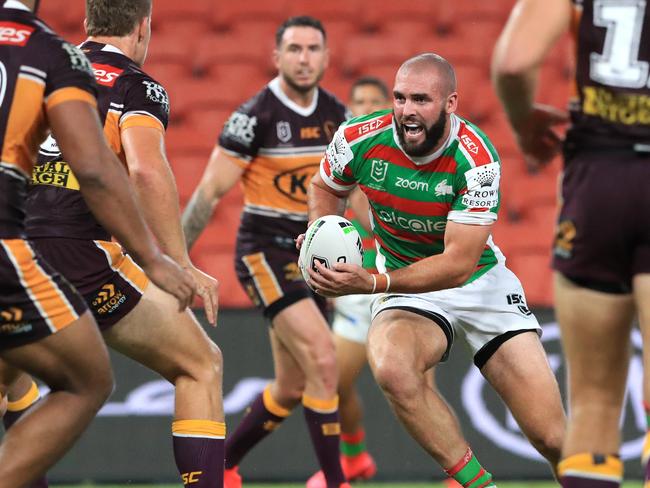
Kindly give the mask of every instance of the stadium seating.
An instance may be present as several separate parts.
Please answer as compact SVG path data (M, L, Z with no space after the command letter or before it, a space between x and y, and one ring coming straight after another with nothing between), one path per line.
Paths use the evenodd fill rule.
M344 100L355 77L362 75L376 75L392 86L396 68L408 56L425 51L435 51L448 58L456 66L459 91L459 113L478 124L496 145L503 163L502 191L503 199L501 216L495 230L495 240L508 256L508 262L524 283L530 303L540 305L551 304L550 246L555 218L555 192L560 163L556 162L537 175L528 174L491 85L489 66L493 45L515 0L413 0L409 2L368 0L253 0L241 1L187 0L156 0L154 4L153 37L145 69L168 88L172 110L166 145L177 180L182 204L186 203L198 181L223 124L233 109L260 89L275 73L272 57L275 32L279 23L289 15L308 14L321 18L327 29L332 60L322 85ZM198 265L221 280L221 306L245 307L251 303L236 281L233 266L234 242L241 205L241 191L237 188L221 202L210 225L197 243L192 255ZM571 44L565 39L552 54L542 73L539 94L541 102L564 107L570 92ZM64 9L55 2L44 2L41 14L46 21L75 43L83 40L84 0L66 0Z

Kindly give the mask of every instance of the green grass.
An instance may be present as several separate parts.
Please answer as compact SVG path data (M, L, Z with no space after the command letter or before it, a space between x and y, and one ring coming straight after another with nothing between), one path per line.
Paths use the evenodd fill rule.
M361 483L352 485L361 488L441 488L444 486L440 483L396 483L389 482L385 483ZM120 485L93 485L89 484L83 485L50 485L57 488L122 488L126 487L131 488L179 488L181 484L175 485L138 485L125 483ZM558 488L557 484L550 482L498 482L498 488ZM300 484L246 484L245 488L304 488L304 483ZM623 488L642 488L642 482L627 482L623 484Z

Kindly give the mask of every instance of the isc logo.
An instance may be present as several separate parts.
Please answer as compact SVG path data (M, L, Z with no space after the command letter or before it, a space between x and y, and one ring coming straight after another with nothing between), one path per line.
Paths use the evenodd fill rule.
M359 127L358 132L359 136L367 133L378 128L383 125L383 121L381 119L377 119L370 122Z
M95 63L93 63L92 66L93 70L97 83L104 86L111 87L114 85L116 79L122 74L123 70L113 67L113 66Z
M35 28L25 25L12 22L0 22L0 45L11 45L24 46L33 32Z

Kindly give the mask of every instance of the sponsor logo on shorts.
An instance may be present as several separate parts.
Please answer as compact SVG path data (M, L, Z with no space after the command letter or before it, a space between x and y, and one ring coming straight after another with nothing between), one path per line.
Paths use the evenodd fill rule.
M111 284L107 284L102 287L93 301L92 304L98 314L102 315L105 314L110 314L117 310L128 298L119 290L116 290L115 285Z
M506 298L509 305L516 305L518 309L523 315L528 316L533 314L529 309L526 304L525 299L521 294L514 293L507 296Z
M183 484L186 486L190 484L198 483L200 480L200 476L204 473L201 471L192 471L194 472L183 473L181 477L182 477Z
M11 22L0 22L0 45L8 45L25 46L31 35L34 32L35 28L27 25Z
M287 281L302 281L302 275L299 267L297 263L293 262L286 264L283 268L284 276Z
M574 240L577 234L576 226L573 221L565 219L560 221L557 228L553 253L558 257L568 259L572 257L574 245Z
M23 310L17 307L10 307L10 308L0 311L0 335L13 335L30 332L33 328L32 324L27 322L23 322Z

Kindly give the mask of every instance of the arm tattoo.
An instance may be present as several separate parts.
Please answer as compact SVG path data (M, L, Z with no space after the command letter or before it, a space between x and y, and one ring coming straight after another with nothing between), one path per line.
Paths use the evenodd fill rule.
M213 213L213 206L205 197L202 190L199 187L192 196L182 216L182 224L188 250L190 249L207 225Z

